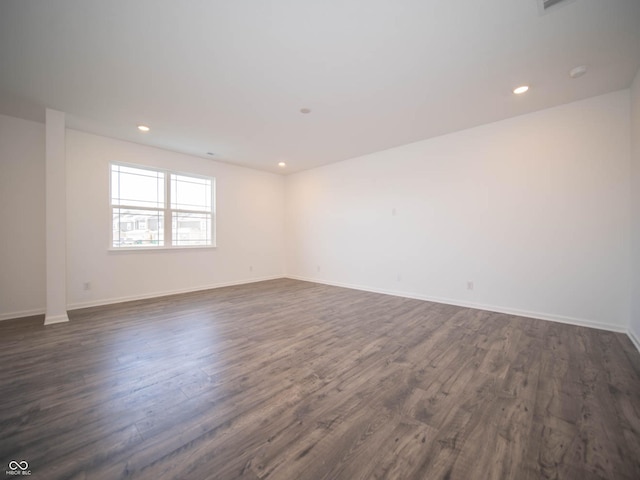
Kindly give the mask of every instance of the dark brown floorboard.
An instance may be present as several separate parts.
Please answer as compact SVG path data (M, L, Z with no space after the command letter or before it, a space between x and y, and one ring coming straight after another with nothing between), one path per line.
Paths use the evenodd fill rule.
M28 461L33 479L243 479L300 480L370 479L489 480L495 479L640 480L640 355L625 335L604 331L291 280L273 281L75 311L69 323L43 327L41 317L0 323L0 476L12 461Z

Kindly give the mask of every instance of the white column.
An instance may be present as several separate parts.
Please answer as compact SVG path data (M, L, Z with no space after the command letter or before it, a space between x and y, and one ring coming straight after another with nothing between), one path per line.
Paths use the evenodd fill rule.
M67 314L66 281L66 183L65 122L65 113L54 110L46 109L45 140L46 184L46 304L45 325L50 324L69 321Z

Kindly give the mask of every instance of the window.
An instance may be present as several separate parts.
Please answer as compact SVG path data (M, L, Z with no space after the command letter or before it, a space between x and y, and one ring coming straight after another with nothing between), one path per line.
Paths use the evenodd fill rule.
M215 183L213 178L112 163L111 171L112 248L214 246L214 189Z

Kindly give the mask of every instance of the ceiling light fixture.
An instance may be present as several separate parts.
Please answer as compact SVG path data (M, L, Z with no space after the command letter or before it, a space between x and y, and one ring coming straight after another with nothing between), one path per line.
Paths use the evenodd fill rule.
M278 166L281 167L286 167L286 163L282 161L278 163Z
M214 156L215 154L212 152L206 152L206 154L210 156Z
M518 95L526 92L529 90L529 86L527 85L517 86L513 91L513 93Z
M311 109L304 107L306 108L301 108L300 111L302 114L309 114L311 111Z
M137 126L138 130L139 130L143 132L149 132L151 128L145 125L139 125Z

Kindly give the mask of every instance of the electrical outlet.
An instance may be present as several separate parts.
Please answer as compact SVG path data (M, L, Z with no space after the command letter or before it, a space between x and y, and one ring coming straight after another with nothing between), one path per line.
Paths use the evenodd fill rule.
M321 270L321 268L318 264L317 266L317 272L320 272Z
M249 267L249 271L252 272L253 272L253 267L251 264Z
M472 281L467 281L467 290L474 290L474 282Z
M91 290L91 283L87 281L83 283L83 288L86 292L87 291Z
M401 280L401 275L399 272L397 275L397 281L400 282Z

